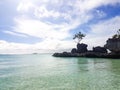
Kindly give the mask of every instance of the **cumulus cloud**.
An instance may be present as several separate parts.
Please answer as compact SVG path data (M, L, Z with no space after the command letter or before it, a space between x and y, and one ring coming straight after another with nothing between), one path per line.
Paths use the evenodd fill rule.
M91 13L91 11L100 6L107 5L113 5L119 3L120 3L120 1L118 0L98 0L73 0L69 0L65 2L65 0L39 0L41 1L37 0L27 0L25 1L21 1L17 8L18 12L18 13L22 11L29 12L32 12L32 15L35 17L30 17L31 14L29 13L28 14L24 13L20 15L20 16L15 19L16 24L15 29L16 32L21 32L27 34L27 33L31 35L33 34L35 37L35 33L38 32L42 32L43 30L46 32L53 32L60 33L60 31L65 31L69 30L74 29L80 25L85 23L89 21L93 16ZM103 16L106 14L103 12L98 10L95 12L97 12L99 16ZM27 30L25 29L30 29L31 27L31 30ZM25 18L22 17L24 14ZM67 36L69 34L66 34L66 38ZM40 35L38 35L42 37L44 36ZM37 37L39 36L37 35L36 35ZM27 16L27 20L26 18ZM56 18L58 19L55 19ZM69 27L71 28L68 28ZM30 33L31 32L33 33Z
M11 31L3 31L4 33L16 36L25 37L27 37L27 35L22 34Z
M27 52L25 51L26 49L28 54L30 52L27 50L30 50L30 46L32 45L18 43L11 43L4 40L0 40L0 53L3 54L21 54Z
M34 44L25 44L17 43L9 42L2 40L0 40L0 53L3 54L24 54L39 53L52 53L58 51L64 51L65 49L69 51L71 51L69 50L75 46L75 43L72 41L71 40L67 41L50 40L45 40L42 42Z
M79 25L84 23L88 21L91 17L91 15L81 14L82 15L77 14L79 13L74 5L74 4L77 0L73 2L72 0L68 1L67 2L69 3L65 3L64 0L58 0L54 2L50 0L45 0L38 1L40 0L36 0L34 1L23 1L18 5L17 10L19 14L20 12L20 16L15 18L16 26L14 28L13 32L10 33L10 34L15 32L22 33L27 35L27 34L32 36L39 37L43 39L48 38L54 39L58 39L60 40L65 39L70 37L70 35L69 31L74 29L79 26ZM32 14L33 17L31 17L31 12ZM25 12L23 13L21 15L21 12Z
M117 31L120 27L119 25L120 21L120 16L117 16L108 20L100 21L99 23L91 25L90 27L91 31L88 33L86 37L83 41L89 44L90 46L91 49L92 47L93 46L101 46L99 45L103 46L107 43L106 42L107 39L112 37Z
M49 23L45 23L37 20L29 19L16 19L17 25L14 29L15 32L23 33L26 34L37 37L44 39L48 38L55 39L63 39L69 36L67 29L73 28L70 26L69 28L67 24L56 25L56 24Z
M18 52L18 54L23 53L32 53L36 52L41 53L46 52L46 53L58 51L64 51L66 48L68 51L72 48L76 46L75 45L74 41L70 40L65 40L51 39L47 38L41 42L39 42L35 44L25 44L15 43L11 43L1 40L0 43L0 52L5 53L13 53L17 54ZM91 30L82 41L83 43L87 43L89 45L88 48L89 49L90 49L94 46L98 46L99 45L104 46L106 42L107 39L113 36L113 34L115 34L118 28L120 28L119 24L120 22L120 16L117 16L109 20L105 20L100 22L96 24L93 24L90 26Z
M25 12L29 11L29 9L34 5L30 2L26 3L22 3L22 2L18 5L17 10L19 12Z
M102 11L96 10L96 8L107 5L115 5L120 2L120 0L21 0L16 9L19 15L14 18L15 24L15 26L13 26L13 30L9 31L4 31L4 33L11 34L11 35L20 36L24 37L31 36L37 37L42 39L42 41L35 44L30 45L30 44L11 43L4 41L0 41L0 48L1 50L5 49L13 50L11 49L17 50L19 47L19 50L23 50L23 49L37 51L41 50L42 51L46 50L44 51L50 50L48 51L56 50L71 49L69 48L75 47L75 43L73 43L73 41L66 39L72 37L70 31L74 30L79 27L79 26L88 22L92 19L94 19L94 14L91 12L95 9L98 17L102 17L106 16L106 13ZM109 37L115 33L116 29L120 28L118 24L120 23L120 17L119 16L115 17L111 18L113 19L101 21L95 24L93 24L89 26L90 30L86 37L85 38L82 42L88 43L90 46L103 45L108 37Z

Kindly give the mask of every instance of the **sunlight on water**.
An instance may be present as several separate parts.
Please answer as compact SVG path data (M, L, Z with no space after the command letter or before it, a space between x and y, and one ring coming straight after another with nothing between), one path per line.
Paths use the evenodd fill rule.
M0 55L0 90L120 90L120 60L108 59L79 58L57 58L53 57L49 54L39 54L35 55Z

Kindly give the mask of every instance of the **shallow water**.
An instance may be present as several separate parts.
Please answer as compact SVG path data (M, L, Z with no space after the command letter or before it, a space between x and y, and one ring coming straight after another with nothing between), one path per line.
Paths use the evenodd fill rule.
M38 54L34 55L0 55L0 90L120 90L120 59L114 60L116 59L107 59L87 58L57 58L53 57L49 54Z

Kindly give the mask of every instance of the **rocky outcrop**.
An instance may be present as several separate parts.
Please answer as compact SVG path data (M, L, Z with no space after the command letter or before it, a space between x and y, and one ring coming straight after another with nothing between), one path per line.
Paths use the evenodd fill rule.
M105 46L103 47L99 46L95 47L93 47L93 50L87 50L87 46L89 45L85 44L81 43L83 44L77 44L77 49L75 48L72 49L71 52L56 53L53 54L53 56L58 57L87 57L91 58L89 57L94 58L120 58L120 38L111 38L113 39L108 39ZM107 51L107 49L111 51L109 54Z
M77 57L81 56L77 53L64 52L62 53L54 53L53 56L58 57Z
M93 47L93 52L103 53L107 53L107 49L103 47L99 46L95 47Z
M74 47L71 51L71 53L74 53L72 54L77 53L77 49L75 48Z
M120 58L120 54L110 53L104 53L92 52L80 53L82 54L78 53L72 53L68 52L65 52L61 53L54 53L53 56L58 57L83 57L96 58L112 58L116 59L114 58L119 59Z
M77 52L80 53L84 53L88 51L87 48L88 45L83 43L79 44L78 42L77 47Z
M106 45L104 47L111 51L113 53L120 53L120 38L110 38L112 39L108 39Z
M84 54L85 55L81 57L83 57L96 58L108 58L119 59L120 58L120 54L110 53L98 53L92 52L88 52Z

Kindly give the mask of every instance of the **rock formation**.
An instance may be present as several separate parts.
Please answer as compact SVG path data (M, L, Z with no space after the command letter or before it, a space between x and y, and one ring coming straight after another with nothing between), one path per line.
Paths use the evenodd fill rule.
M113 53L120 53L120 38L110 38L112 39L108 39L106 45L104 47L111 51Z
M79 43L77 44L77 48L73 48L71 51L71 52L56 53L53 54L53 56L58 57L85 57L100 58L120 58L120 28L117 35L116 33L113 37L114 38L111 38L106 41L106 45L104 45L104 47L99 46L95 47L93 47L93 50L87 50L87 46L89 45L82 43L81 44ZM109 54L107 51L107 49L111 51ZM81 36L81 33L80 33L76 36ZM78 37L76 37L79 39L82 39Z
M106 45L103 47L99 46L95 47L93 47L93 50L87 50L87 46L89 45L85 44L81 43L83 44L77 44L77 48L73 48L71 51L71 52L56 53L53 54L53 56L58 57L85 57L100 58L120 58L120 39L108 39ZM107 49L111 51L109 54L107 51Z
M75 48L74 47L71 51L71 53L74 53L72 54L77 53L77 49Z
M77 52L80 53L84 53L88 51L87 48L88 45L83 43L79 44L78 42L77 47Z
M107 49L103 47L99 46L95 47L93 47L93 52L103 53L107 53Z

